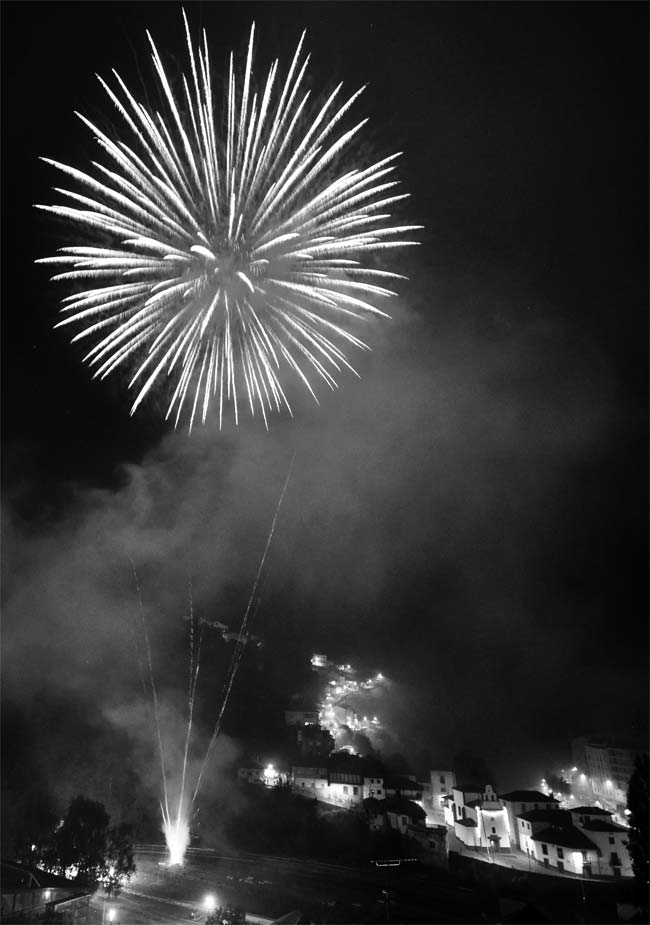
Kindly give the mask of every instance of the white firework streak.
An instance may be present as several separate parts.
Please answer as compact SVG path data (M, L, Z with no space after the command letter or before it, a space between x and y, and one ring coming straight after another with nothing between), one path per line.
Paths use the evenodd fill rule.
M390 224L386 208L409 195L394 193L395 154L371 165L336 175L335 166L367 120L338 135L336 128L364 88L341 103L340 83L323 104L309 112L309 92L302 89L309 57L302 58L303 32L282 88L277 92L278 60L271 67L261 94L255 91L252 65L255 25L251 28L242 88L238 87L231 53L223 140L216 128L206 34L195 51L183 11L190 68L180 98L175 96L149 32L154 67L167 105L166 113L151 112L136 100L115 70L116 91L97 77L131 133L130 143L115 141L77 112L111 162L111 168L93 161L95 176L47 158L42 159L76 181L83 192L56 188L72 205L36 206L82 226L90 241L113 241L112 246L69 246L37 262L62 266L54 278L88 286L63 300L64 319L57 325L82 324L73 341L91 337L95 343L84 358L101 379L125 364L133 371L128 387L137 389L131 415L153 387L169 379L173 391L166 415L177 425L185 408L191 429L198 412L204 424L212 398L218 401L220 426L225 402L231 400L238 423L237 381L242 382L252 414L258 406L268 428L267 410L291 409L278 375L282 364L289 366L317 399L303 366L335 388L335 375L343 366L355 373L342 348L347 344L366 351L370 347L345 328L346 321L387 314L376 304L396 294L379 283L405 276L363 264L368 254L418 243L403 236L423 226Z

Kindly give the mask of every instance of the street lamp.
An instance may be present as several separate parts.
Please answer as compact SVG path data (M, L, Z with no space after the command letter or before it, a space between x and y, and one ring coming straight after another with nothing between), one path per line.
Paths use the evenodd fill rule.
M116 913L114 908L109 908L108 913L108 921L110 922L114 922Z
M216 897L212 894L208 894L204 897L203 904L204 909L208 914L214 911L216 907Z

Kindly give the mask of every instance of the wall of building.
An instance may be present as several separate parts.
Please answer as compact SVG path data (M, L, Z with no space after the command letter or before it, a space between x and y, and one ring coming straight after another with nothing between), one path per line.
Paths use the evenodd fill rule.
M483 802L482 807L477 807L478 830L481 847L497 850L509 850L511 846L510 833L507 816L504 808L496 801Z
M511 834L513 843L517 837L518 829L518 824L517 815L529 812L536 809L551 809L560 810L560 805L555 801L549 802L542 799L524 802L505 800L499 797L499 802L506 810L508 830Z
M597 856L595 852L583 852L572 849L545 843L533 842L534 850L534 856L537 862L543 866L552 867L572 873L582 875L585 863L592 863L592 873L596 873Z
M444 770L430 770L430 784L432 804L434 809L442 809L442 805L441 798L446 794L451 794L456 782L454 771Z
M371 797L382 800L386 798L386 791L384 785L384 779L381 777L364 777L363 786L363 798L365 799Z
M584 834L601 850L597 869L600 874L606 876L634 877L631 858L627 846L628 837L627 833L609 832L602 832L584 829ZM618 860L619 864L613 863Z

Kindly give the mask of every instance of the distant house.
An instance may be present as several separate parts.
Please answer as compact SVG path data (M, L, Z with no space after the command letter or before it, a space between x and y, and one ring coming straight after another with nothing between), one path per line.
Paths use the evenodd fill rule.
M546 867L555 867L562 871L566 871L577 874L590 874L596 871L598 860L598 850L594 843L580 830L572 826L566 828L559 826L551 826L533 834L530 840L533 846L534 859Z
M578 807L569 811L556 810L531 812L518 817L519 822L524 823L523 828L528 830L521 840L525 849L542 865L585 876L599 876L632 877L633 873L628 847L629 830L612 822L612 814L598 807ZM542 824L546 815L546 825Z
M538 809L518 814L516 818L517 824L517 846L527 854L536 855L532 840L532 836L550 826L565 827L572 825L571 814L567 811L556 809Z
M634 771L636 756L647 751L647 743L640 747L640 743L618 742L597 738L580 737L572 742L573 760L585 773L595 797L610 810L622 812L626 806L628 782Z
M295 793L310 798L325 801L327 797L328 779L327 768L323 766L294 766L292 770L292 788Z
M512 834L512 839L514 843L518 833L517 816L538 809L559 810L560 804L555 798L534 790L518 790L499 795L499 801L506 811L509 830Z
M423 785L417 782L415 775L386 775L384 783L387 797L403 797L421 804L423 797Z
M443 809L442 797L451 794L456 782L454 771L442 770L430 770L430 787L432 808L439 811Z
M452 793L453 800L445 799L445 820L461 842L469 847L498 850L505 850L511 847L510 831L506 812L492 786L488 784L482 787L476 784L453 786Z
M74 881L47 873L36 868L3 860L1 866L1 921L9 923L24 921L55 921L64 925L73 925L87 921L89 913L89 905L92 892L81 886Z
M264 765L257 761L248 760L243 765L238 768L238 779L243 782L248 783L255 783L264 784Z
M284 711L285 719L286 726L298 726L317 725L319 722L319 713L312 707L305 707L288 709Z
M425 832L426 813L417 803L402 797L390 797L383 800L378 800L372 797L363 800L363 806L368 817L369 825L372 830L391 829L404 834L412 834L416 831L421 833Z
M598 873L605 876L626 877L633 877L632 863L628 848L629 840L629 829L612 822L612 814L597 807L579 807L570 811L574 826L580 829L597 847L600 860L597 864Z
M334 749L335 743L334 738L328 730L324 729L318 724L296 725L296 739L299 752L302 758L315 757L326 759Z

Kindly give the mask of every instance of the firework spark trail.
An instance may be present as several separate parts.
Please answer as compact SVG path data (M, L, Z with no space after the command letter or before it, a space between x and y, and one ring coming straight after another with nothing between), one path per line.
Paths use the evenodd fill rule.
M194 660L194 619L191 580L190 583L189 593L190 611L190 671L188 697L188 723L185 743L180 793L177 816L177 831L180 827L181 816L184 797L188 754L192 730L195 696L200 664L200 657L203 634L201 629L199 635L196 657Z
M196 50L183 12L190 74L182 77L183 92L175 95L151 35L152 60L164 101L162 113L138 103L114 69L115 90L98 77L124 124L126 140L115 140L78 112L110 164L93 163L94 175L46 157L44 161L74 180L82 192L57 188L69 205L37 206L80 227L79 245L59 248L57 255L36 261L62 268L52 279L80 284L80 290L64 298L60 325L81 325L73 340L90 338L94 343L84 357L100 379L127 364L132 368L129 388L137 387L131 414L153 388L168 380L172 395L167 411L177 425L185 408L190 428L198 416L204 423L211 402L218 402L220 425L225 402L232 402L236 423L242 395L253 414L258 407L268 428L267 411L292 410L278 375L284 366L317 398L303 366L333 389L343 367L356 374L341 347L371 349L348 328L350 321L388 315L376 304L397 294L382 284L405 276L369 265L367 258L419 242L404 239L404 234L423 226L391 223L388 209L409 195L394 193L398 182L391 177L399 152L369 165L343 162L367 119L345 130L340 125L364 88L342 101L340 83L321 106L310 101L303 33L283 83L277 58L259 88L252 67L255 26L251 28L243 80L237 80L231 53L224 115L215 111L206 33Z
M242 620L237 642L230 665L221 706L215 725L199 774L191 802L192 807L199 792L203 777L206 768L220 732L223 717L238 668L242 658L245 646L245 637L250 613L276 527L279 515L288 487L295 459L295 451L275 510L271 526L246 608ZM259 599L254 613L259 606Z
M163 819L165 819L165 811L167 820L170 818L168 796L167 782L164 751L160 727L158 700L154 677L153 666L150 643L145 620L141 589L134 561L130 559L138 596L141 619L149 670L149 675L154 711L154 716L161 764L165 810L163 811Z

